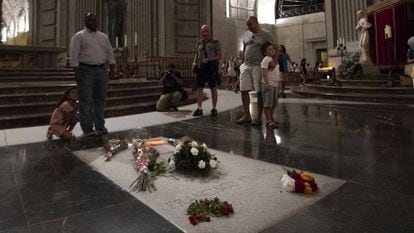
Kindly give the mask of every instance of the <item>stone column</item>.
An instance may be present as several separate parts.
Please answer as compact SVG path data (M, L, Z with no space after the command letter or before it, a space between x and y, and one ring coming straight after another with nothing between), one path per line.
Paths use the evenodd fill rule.
M0 34L3 26L2 8L2 0L0 0ZM0 44L2 44L1 37L1 33L0 36Z

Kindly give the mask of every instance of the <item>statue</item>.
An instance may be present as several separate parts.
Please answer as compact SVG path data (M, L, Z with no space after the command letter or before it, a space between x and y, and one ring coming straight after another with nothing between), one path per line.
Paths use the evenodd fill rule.
M411 36L407 41L407 43L409 47L407 51L407 63L405 66L405 74L409 76L414 79L414 36ZM414 83L414 80L413 81Z
M407 41L407 43L409 47L407 53L407 63L410 64L414 63L414 36L411 36Z
M359 46L361 54L360 59L360 63L362 64L367 63L371 63L369 57L369 34L368 29L372 26L368 21L366 17L366 13L361 10L360 9L357 13L359 20L356 29L360 33Z

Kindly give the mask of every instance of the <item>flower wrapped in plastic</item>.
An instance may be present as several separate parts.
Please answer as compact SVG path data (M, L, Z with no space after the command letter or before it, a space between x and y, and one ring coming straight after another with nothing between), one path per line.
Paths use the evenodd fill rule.
M131 131L128 135L128 141L132 141L131 142L135 139L136 140L143 140L151 138L151 135L146 128L141 127L131 130Z
M287 173L283 174L281 179L282 185L283 190L291 192L304 193L306 194L314 192L318 190L318 186L313 176L310 174L306 172L296 172L295 170L291 171L287 170Z
M133 188L132 189L131 191L136 191L136 190L140 191L144 191L148 190L149 191L156 190L155 186L153 183L148 165L148 159L145 155L145 153L141 153L137 158L134 165L138 172L138 175L137 179L129 186Z
M176 146L176 151L170 159L169 157L169 166L171 169L175 169L175 171L182 172L187 174L196 175L208 175L211 170L218 167L218 163L217 159L214 155L210 153L206 144L202 143L192 140L185 140L184 142L180 143Z
M126 140L115 139L111 139L106 142L105 142L103 147L105 152L104 160L107 161L109 161L113 156L121 151L126 149L128 148L128 144Z
M163 161L157 162L160 155L157 150L152 147L145 145L149 145L152 143L147 143L147 140L133 139L132 144L132 154L134 158L134 168L138 171L138 176L136 180L129 186L132 187L132 191L149 191L156 190L155 186L153 182L156 176L165 173L166 169Z

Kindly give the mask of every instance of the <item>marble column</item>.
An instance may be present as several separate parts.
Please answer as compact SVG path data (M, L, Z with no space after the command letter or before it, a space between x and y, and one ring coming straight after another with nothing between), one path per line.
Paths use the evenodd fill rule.
M3 27L3 23L2 10L2 0L0 0L0 33L1 33L2 27ZM1 41L2 38L1 34L0 35L0 44L4 43Z

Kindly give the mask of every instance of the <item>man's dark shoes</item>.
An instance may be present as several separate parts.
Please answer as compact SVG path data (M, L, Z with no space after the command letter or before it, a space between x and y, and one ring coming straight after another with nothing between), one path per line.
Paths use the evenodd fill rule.
M203 114L203 113L202 109L196 108L198 109L194 111L193 116L202 116Z
M218 114L217 110L214 108L211 110L211 115L212 117L216 117Z
M96 132L92 130L92 131L85 132L80 136L85 137L89 137L96 136Z
M98 130L96 131L96 135L104 135L108 134L108 131L105 127L104 129Z

